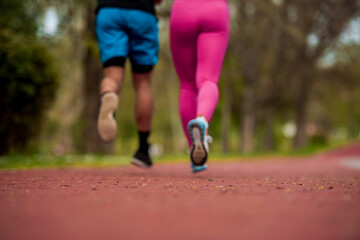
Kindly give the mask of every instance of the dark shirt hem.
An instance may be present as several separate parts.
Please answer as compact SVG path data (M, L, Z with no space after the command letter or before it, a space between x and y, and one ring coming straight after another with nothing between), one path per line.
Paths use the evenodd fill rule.
M136 9L144 11L152 14L155 15L155 11L154 2L153 0L141 0L137 1L133 0L132 1L122 0L98 0L98 4L95 12L98 13L101 8L106 7L114 7L132 9Z

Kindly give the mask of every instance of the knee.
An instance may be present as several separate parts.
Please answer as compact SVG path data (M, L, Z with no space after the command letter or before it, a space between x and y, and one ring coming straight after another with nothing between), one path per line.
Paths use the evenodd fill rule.
M197 90L198 89L200 89L204 87L218 88L218 86L217 81L215 81L212 79L205 77L198 77L196 83Z
M197 91L197 87L195 82L191 81L184 81L180 82L180 88L184 90L184 89L188 90Z
M151 72L146 72L148 73L133 73L133 85L136 92L141 91L151 91Z

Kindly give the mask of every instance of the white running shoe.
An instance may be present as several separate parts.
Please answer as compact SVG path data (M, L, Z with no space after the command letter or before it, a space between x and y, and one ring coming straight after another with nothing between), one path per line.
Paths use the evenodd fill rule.
M192 166L204 166L207 160L208 156L209 148L208 143L213 141L211 137L207 135L208 123L204 117L200 116L195 119L191 120L188 124L188 132L192 141L193 144L191 149L190 156L192 164ZM205 169L201 170L206 170L206 166Z
M118 95L112 92L109 92L104 94L101 100L100 108L99 113L97 125L99 135L100 135L103 140L108 142L114 140L116 136L117 130L117 125L114 116L116 110L118 105Z

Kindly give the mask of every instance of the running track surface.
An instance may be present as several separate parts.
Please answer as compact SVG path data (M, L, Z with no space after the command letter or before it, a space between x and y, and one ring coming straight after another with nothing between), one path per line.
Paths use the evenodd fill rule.
M146 171L130 166L111 168L89 168L13 171L0 171L0 239L47 239L51 240L64 239L225 239L327 239L360 239L360 172L358 164L360 160L360 142L350 146L328 153L300 159L267 159L266 161L244 162L209 163L209 170L199 174L191 174L188 164L164 164L155 166L152 170Z

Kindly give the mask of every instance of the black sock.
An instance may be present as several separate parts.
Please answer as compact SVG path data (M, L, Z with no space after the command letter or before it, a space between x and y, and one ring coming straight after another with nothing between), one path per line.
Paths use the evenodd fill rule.
M138 132L139 136L139 149L141 152L148 153L149 146L148 139L148 138L150 134L150 132L144 132L140 131Z

